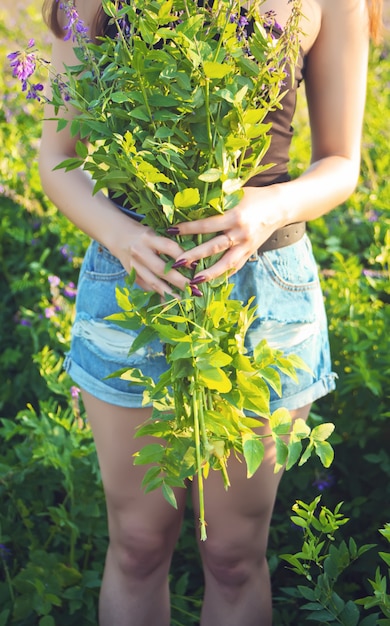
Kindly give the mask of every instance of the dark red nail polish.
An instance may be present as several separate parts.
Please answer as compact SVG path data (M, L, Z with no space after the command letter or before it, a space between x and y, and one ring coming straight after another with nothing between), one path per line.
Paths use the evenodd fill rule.
M172 268L176 269L184 266L187 264L187 260L185 259L180 259L173 263Z
M199 275L190 280L190 285L195 285L204 282L206 279L206 277L202 275Z
M172 226L173 227L168 227L166 230L167 234L176 235L180 234L178 233L180 232L178 227Z
M191 289L192 295L197 296L201 296L204 294L196 287L191 285Z

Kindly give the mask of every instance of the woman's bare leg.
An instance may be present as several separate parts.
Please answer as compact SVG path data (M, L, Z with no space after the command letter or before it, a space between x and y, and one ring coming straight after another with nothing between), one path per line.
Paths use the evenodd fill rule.
M270 578L266 557L269 529L276 495L282 472L274 474L275 449L271 439L266 439L266 451L262 465L253 477L247 480L245 463L239 463L232 455L229 461L228 469L231 485L227 491L223 487L222 479L218 472L211 472L205 482L205 505L208 539L199 543L205 573L205 595L201 620L201 626L272 626L272 604ZM291 413L293 418L307 418L311 406L307 406ZM198 518L198 506L194 496L195 514Z
M105 403L84 392L83 399L96 444L106 498L110 538L100 596L99 621L100 626L170 626L170 605L168 583L168 576L172 553L179 534L185 502L185 490L177 490L178 511L167 503L159 490L145 495L141 487L141 482L147 467L133 465L133 454L151 440L155 443L155 438L134 439L135 427L142 423L149 415L148 409L126 409Z

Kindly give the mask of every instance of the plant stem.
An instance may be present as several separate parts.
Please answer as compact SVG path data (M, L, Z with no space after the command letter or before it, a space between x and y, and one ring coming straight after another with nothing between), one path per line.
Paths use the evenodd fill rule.
M6 580L8 588L12 603L14 603L15 598L14 593L12 581L7 564L4 558L1 558L3 565Z
M207 539L205 516L204 497L204 489L202 465L201 445L200 428L200 418L198 409L200 397L199 396L198 382L196 380L196 389L194 389L192 401L192 406L194 425L194 433L196 453L196 472L198 476L199 515L200 531L200 537L202 541ZM196 376L196 369L195 374Z

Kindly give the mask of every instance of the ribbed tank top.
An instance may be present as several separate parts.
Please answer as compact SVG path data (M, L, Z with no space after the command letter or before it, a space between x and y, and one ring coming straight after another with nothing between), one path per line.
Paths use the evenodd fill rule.
M247 184L251 186L265 186L290 180L289 171L289 154L293 133L292 121L295 113L297 97L297 90L303 79L304 71L304 55L302 49L300 49L294 76L294 84L288 88L287 92L281 101L282 108L270 112L265 118L265 122L269 122L273 125L270 132L271 138L271 143L263 162L265 164L274 163L272 167L253 177ZM275 26L273 30L275 33Z

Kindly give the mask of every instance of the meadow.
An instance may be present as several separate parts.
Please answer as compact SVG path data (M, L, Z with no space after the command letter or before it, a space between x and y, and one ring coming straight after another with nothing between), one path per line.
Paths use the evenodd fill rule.
M7 67L6 55L35 38L40 49L48 53L49 45L40 16L37 0L23 6L25 22L13 20L5 9L0 7L0 54L5 69L0 75L0 214L0 344L0 626L85 626L97 624L96 605L107 540L105 508L94 447L77 388L61 369L69 342L78 270L88 241L51 204L41 189L37 164L42 103L26 100ZM337 391L314 405L309 423L333 422L337 427L331 438L336 460L326 471L314 457L307 464L285 473L274 513L270 537L269 556L275 600L274 626L313 624L356 626L390 626L390 352L389 348L390 172L390 50L386 42L371 51L366 113L363 133L361 174L356 191L348 201L327 216L311 223L309 229L321 273L329 322L334 368L338 375ZM173 610L172 625L190 626L198 623L203 584L190 506L172 564L171 581ZM299 104L292 154L292 176L299 175L309 160L307 120L303 102Z

